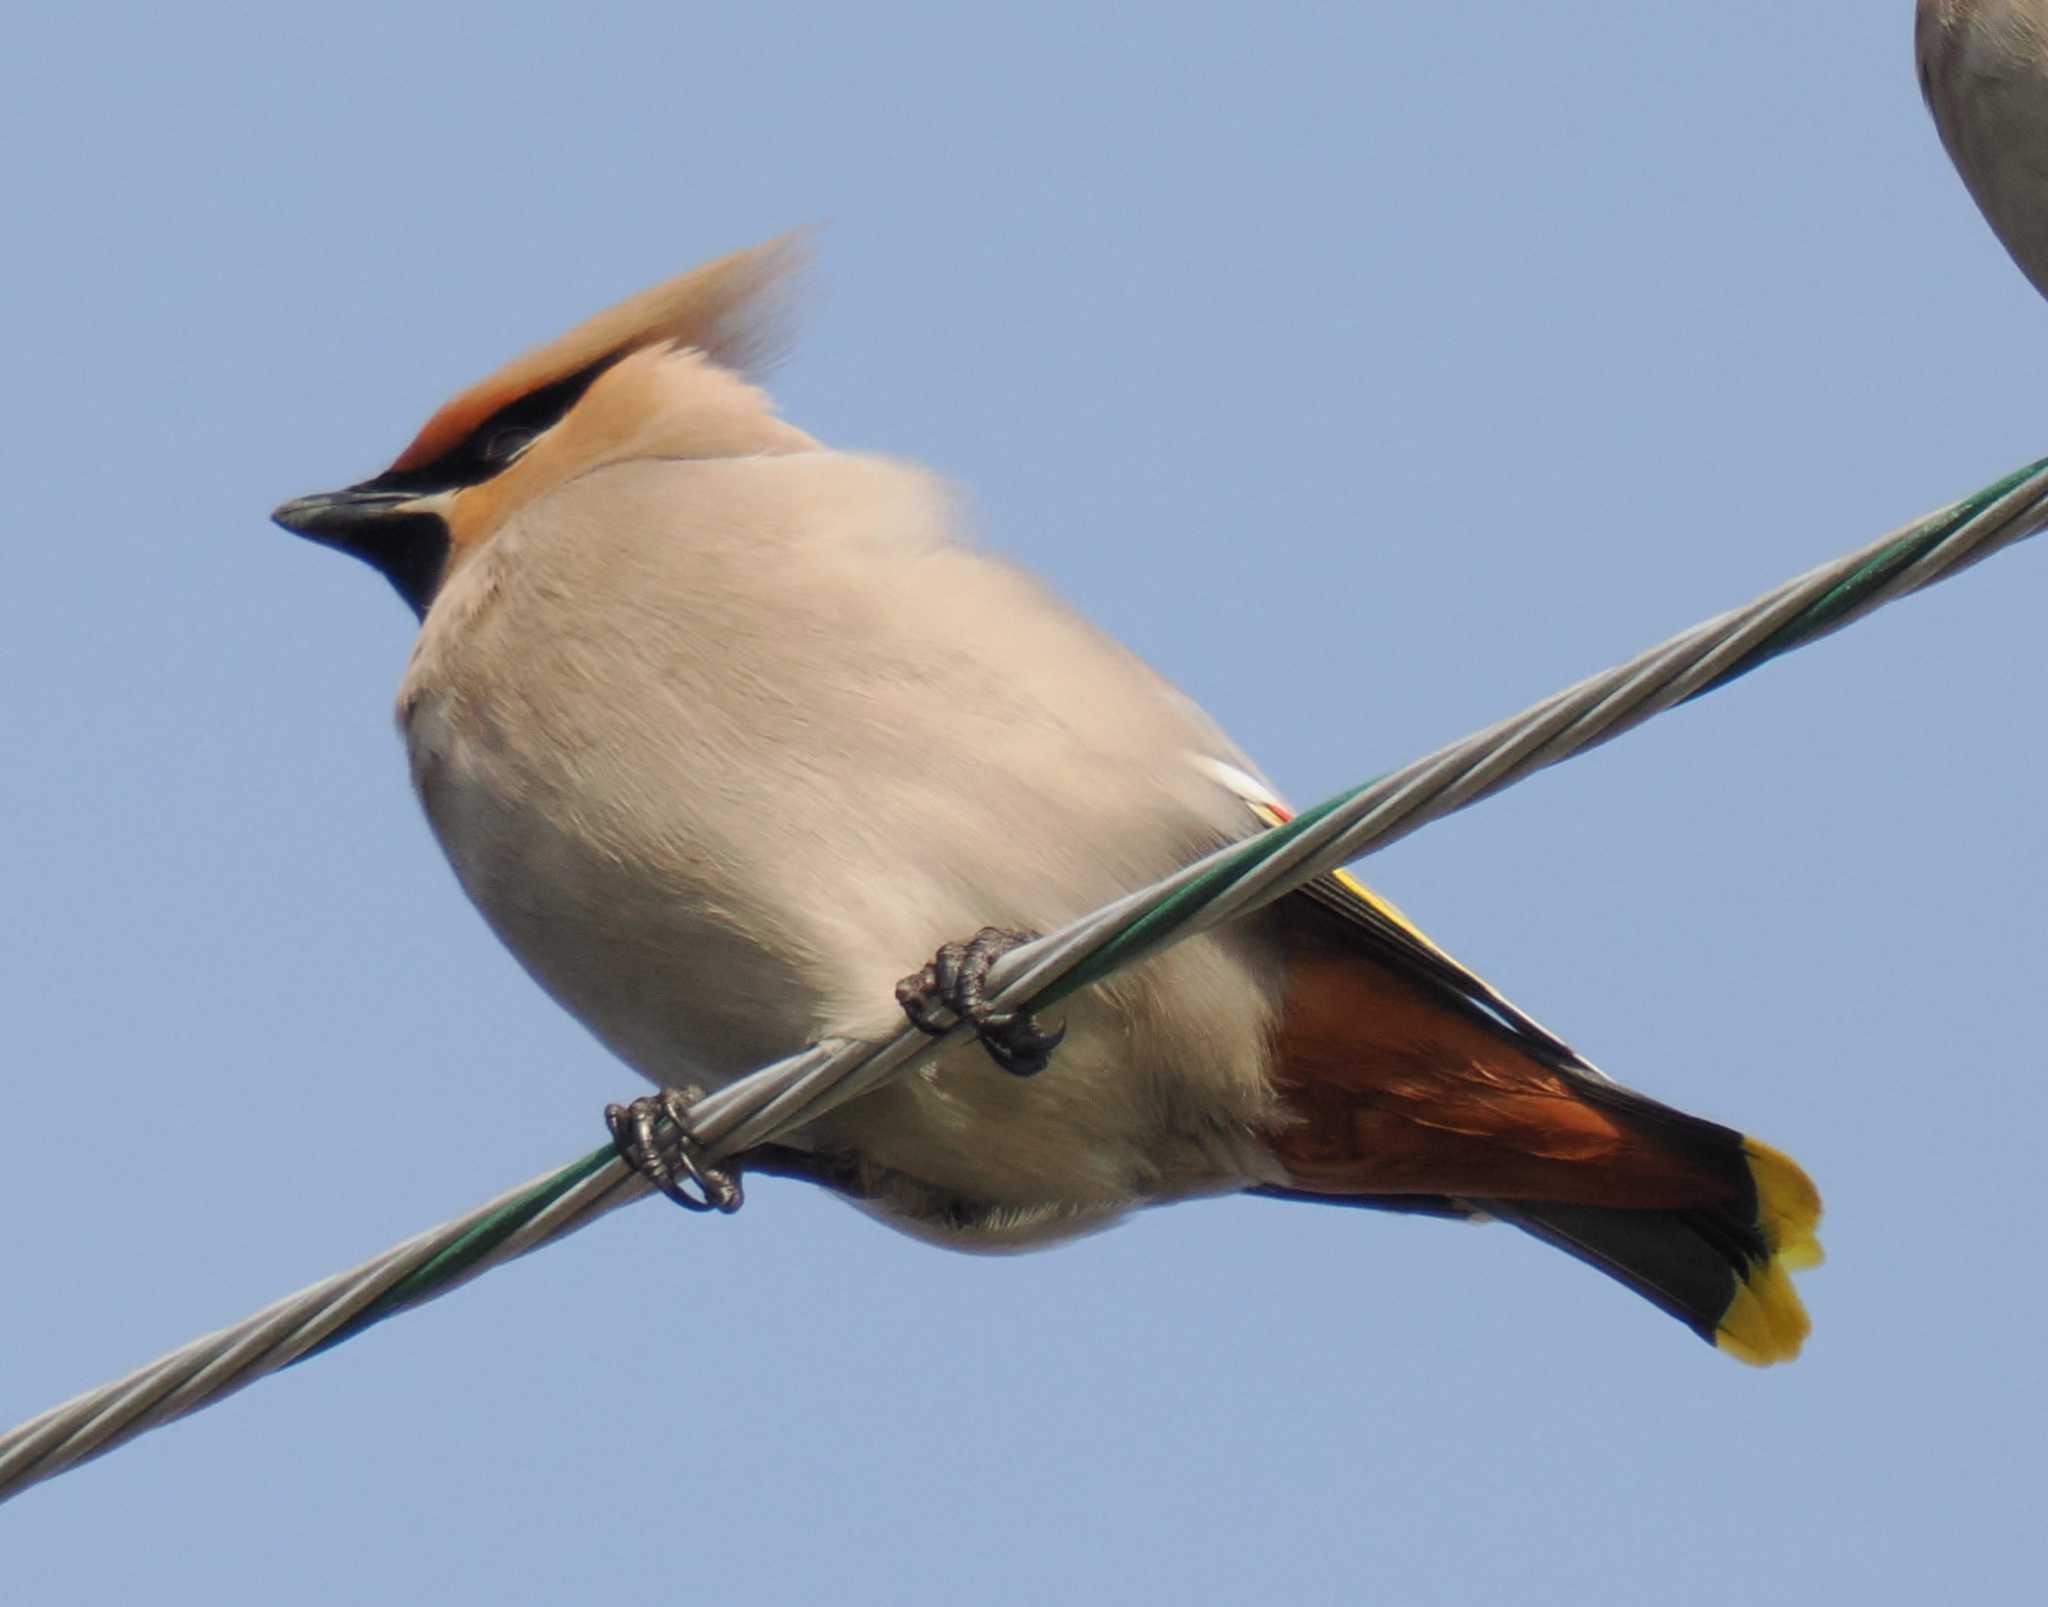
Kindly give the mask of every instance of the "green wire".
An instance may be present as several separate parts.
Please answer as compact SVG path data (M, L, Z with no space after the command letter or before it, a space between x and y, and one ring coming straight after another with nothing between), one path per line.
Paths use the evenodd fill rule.
M2029 478L2048 468L2048 457L2011 473L1960 502L1954 509L1901 535L1715 678L1686 697L1687 702L1715 691L1827 630L1910 565ZM1133 918L1092 955L1023 1008L1029 1012L1065 998L1132 962L1320 819L1377 783L1369 780L1245 842L1238 852Z
M1892 577L1947 539L1952 533L2028 479L2048 468L2048 457L2013 472L1958 503L1948 514L1928 521L1905 534L1873 556L1795 618L1787 622L1716 679L1689 695L1687 702L1718 689L1823 632L1888 583Z
M1305 831L1376 783L1376 778L1337 795L1242 843L1236 852L1194 880L1138 914L1070 972L1046 987L1026 1008L1033 1011L1067 997L1099 981L1141 956L1259 865L1283 849Z
M455 1280L571 1190L598 1173L618 1157L609 1144L562 1168L504 1203L308 1351L295 1359L294 1364L319 1354L433 1294Z

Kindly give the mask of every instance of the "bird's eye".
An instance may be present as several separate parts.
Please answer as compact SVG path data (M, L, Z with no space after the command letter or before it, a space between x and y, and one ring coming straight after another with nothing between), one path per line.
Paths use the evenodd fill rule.
M535 440L538 432L522 428L510 427L492 432L483 442L479 453L485 462L504 463L516 456Z

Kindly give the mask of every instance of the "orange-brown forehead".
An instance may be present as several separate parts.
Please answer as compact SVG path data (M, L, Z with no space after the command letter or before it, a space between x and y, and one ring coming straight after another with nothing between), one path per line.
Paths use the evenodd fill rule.
M402 473L432 464L459 446L487 419L521 398L608 355L607 351L593 351L581 360L558 344L529 353L445 403L431 418L386 472Z

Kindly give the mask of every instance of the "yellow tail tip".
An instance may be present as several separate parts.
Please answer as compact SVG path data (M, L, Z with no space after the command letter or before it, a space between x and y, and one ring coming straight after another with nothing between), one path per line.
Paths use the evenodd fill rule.
M1743 1141L1758 1199L1758 1228L1772 1255L1748 1274L1720 1319L1713 1341L1719 1349L1750 1365L1765 1366L1795 1358L1812 1326L1787 1273L1819 1265L1824 1256L1816 1235L1821 1209L1819 1193L1802 1169L1785 1154L1750 1137Z

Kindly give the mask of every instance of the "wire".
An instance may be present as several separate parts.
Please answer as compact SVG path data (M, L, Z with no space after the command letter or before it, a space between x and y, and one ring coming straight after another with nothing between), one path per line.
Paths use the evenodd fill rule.
M990 979L995 1007L1027 1011L1056 1001L1159 949L1261 907L1301 884L1621 733L2038 532L2048 521L2048 459L2043 459L1848 556L1814 570L1505 720L1215 854L1005 957ZM571 1232L652 1191L607 1146L108 1384L80 1395L0 1436L0 1500L112 1449ZM793 1130L968 1035L963 1025L937 1040L907 1026L881 1044L828 1041L743 1077L690 1106L688 1132L710 1158L736 1153Z

